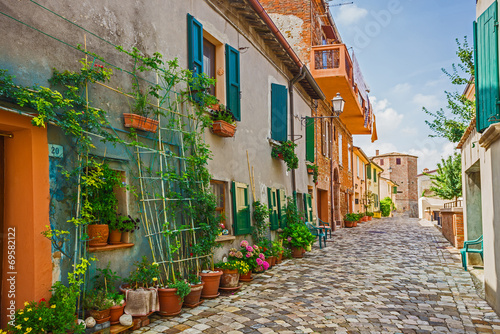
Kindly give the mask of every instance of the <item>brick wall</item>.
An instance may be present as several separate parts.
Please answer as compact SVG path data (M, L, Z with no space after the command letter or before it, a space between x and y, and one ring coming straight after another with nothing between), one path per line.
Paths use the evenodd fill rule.
M456 209L441 210L442 233L445 237L454 247L459 248L463 248L464 238L463 212L461 208L454 208Z

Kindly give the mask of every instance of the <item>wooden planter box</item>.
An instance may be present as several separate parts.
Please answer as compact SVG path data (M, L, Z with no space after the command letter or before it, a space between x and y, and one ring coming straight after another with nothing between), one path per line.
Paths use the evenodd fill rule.
M212 132L217 135L223 137L233 137L236 131L236 126L221 120L217 120L219 121L214 121L212 125Z
M136 114L124 113L124 126L128 128L132 128L149 132L156 133L158 126L159 122L153 119L144 117Z

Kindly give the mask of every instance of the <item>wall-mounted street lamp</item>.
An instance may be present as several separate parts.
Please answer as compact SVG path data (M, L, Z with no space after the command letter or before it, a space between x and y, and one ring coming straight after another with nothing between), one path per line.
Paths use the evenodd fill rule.
M343 98L341 97L340 93L336 93L338 94L331 100L333 116L302 116L301 118L301 122L302 126L305 126L306 119L322 119L335 118L339 118L342 113L343 113L345 102Z

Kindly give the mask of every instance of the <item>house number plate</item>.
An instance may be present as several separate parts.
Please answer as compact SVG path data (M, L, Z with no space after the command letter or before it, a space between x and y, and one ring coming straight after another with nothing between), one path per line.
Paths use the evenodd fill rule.
M63 146L59 145L49 144L49 156L51 157L62 158L63 156Z

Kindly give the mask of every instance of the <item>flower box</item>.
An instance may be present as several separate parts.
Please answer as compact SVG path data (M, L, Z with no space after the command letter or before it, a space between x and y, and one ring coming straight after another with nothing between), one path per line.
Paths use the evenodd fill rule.
M124 126L128 128L132 128L149 132L156 133L158 128L159 122L156 120L135 114L128 113L124 113Z
M234 135L236 131L236 126L228 123L222 120L218 120L213 122L212 127L212 132L217 135L223 137L234 137Z
M307 168L307 173L311 175L314 174L314 169L311 168Z

